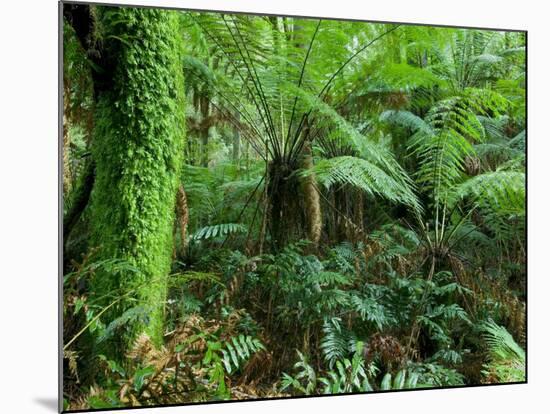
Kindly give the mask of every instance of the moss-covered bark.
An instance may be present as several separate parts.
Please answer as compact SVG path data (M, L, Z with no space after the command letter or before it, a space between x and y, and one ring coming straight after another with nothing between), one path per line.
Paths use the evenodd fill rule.
M100 296L120 290L117 294L131 292L136 301L150 310L148 323L132 324L124 341L131 341L136 334L145 331L157 344L162 341L164 304L173 246L173 226L178 179L181 167L184 141L184 89L177 12L150 9L97 7L96 12L96 35L102 46L102 73L95 85L96 93L95 125L92 152L96 167L96 177L91 199L92 245L99 246L100 258L119 258L131 263L139 272L97 274L92 284L94 294ZM117 309L118 313L137 302L128 302Z
M314 174L310 174L304 179L302 184L304 197L305 212L307 223L307 229L308 239L316 245L318 244L321 236L322 228L322 218L321 205L319 193L316 187L316 179ZM309 142L304 145L302 165L304 169L309 170L313 168L313 159L312 154L311 145Z

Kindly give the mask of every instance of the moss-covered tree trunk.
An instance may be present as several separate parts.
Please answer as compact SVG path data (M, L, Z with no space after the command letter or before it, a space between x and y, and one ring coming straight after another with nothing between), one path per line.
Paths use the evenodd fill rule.
M303 179L303 189L305 209L305 214L307 222L307 229L308 239L316 245L318 244L321 236L322 226L322 216L320 198L317 186L316 179L314 174L311 174ZM304 169L309 170L313 168L313 159L312 154L311 145L308 141L304 146L303 153L303 159L302 163Z
M95 126L92 149L92 154L96 167L96 177L91 199L92 244L99 247L99 256L105 259L116 258L132 264L137 270L113 274L105 271L96 275L91 285L94 295L100 296L116 292L116 297L129 292L136 301L127 301L116 307L116 316L131 306L143 306L148 313L147 321L130 322L123 342L127 343L144 330L158 345L162 339L165 300L174 240L172 230L179 176L181 167L184 141L184 89L177 13L150 9L97 7L96 26L102 46L102 73L95 85L96 95Z

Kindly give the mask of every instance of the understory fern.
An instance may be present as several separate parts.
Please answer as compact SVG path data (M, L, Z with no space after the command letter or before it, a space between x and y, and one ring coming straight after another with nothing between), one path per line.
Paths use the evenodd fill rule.
M380 385L380 390L386 391L389 390L393 390L412 389L417 387L418 380L420 375L416 372L409 372L405 369L397 372L392 382L392 373L386 373L383 378Z
M485 322L482 326L483 336L489 347L489 359L488 363L484 365L484 372L486 377L489 382L496 382L500 383L525 381L526 357L525 352L517 343L512 336L504 327L497 325L493 320Z
M240 369L250 358L253 354L266 349L259 339L246 335L241 334L237 337L233 337L229 340L225 342L224 346L220 349L223 356L223 362L228 374L231 374Z
M336 359L333 368L328 370L324 376L318 376L315 370L309 363L307 357L298 351L299 361L293 366L297 372L294 376L284 373L281 382L281 390L292 390L301 394L310 395L317 393L332 394L354 392L366 392L374 390L369 381L369 375L375 374L375 368L372 364L367 366L363 357L363 352L364 344L360 341L355 342L355 351L351 359L347 358Z
M343 327L342 326L340 318L335 317L324 321L323 328L322 327L323 335L320 345L324 358L327 363L329 368L333 368L336 361L342 359L349 354L352 347L357 342L354 334Z

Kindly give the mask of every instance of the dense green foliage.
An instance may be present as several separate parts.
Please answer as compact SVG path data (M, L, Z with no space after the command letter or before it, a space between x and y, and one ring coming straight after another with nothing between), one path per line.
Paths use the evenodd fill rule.
M75 115L66 117L67 165L74 167L65 185L66 219L71 225L65 241L64 314L65 392L68 408L97 408L280 396L331 394L525 381L525 229L525 39L522 33L206 13L91 7L66 13L65 95L71 97L71 107L94 113L93 135ZM81 36L80 11L89 13L91 33ZM93 184L88 206L85 187L79 183ZM86 172L93 167L96 179L91 183Z

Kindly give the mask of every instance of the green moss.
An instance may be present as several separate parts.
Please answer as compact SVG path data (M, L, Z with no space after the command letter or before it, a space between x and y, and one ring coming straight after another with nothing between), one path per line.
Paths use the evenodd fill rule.
M96 164L96 180L91 199L92 244L99 247L100 257L125 259L139 269L139 273L132 272L115 275L106 273L98 274L92 284L92 291L99 296L111 293L116 289L127 292L135 290L138 303L151 307L149 322L146 326L132 326L127 341L143 330L159 344L163 333L163 312L166 293L166 280L170 268L173 243L172 229L175 209L175 198L182 160L184 141L184 103L183 74L181 64L181 44L177 12L148 9L97 7L96 12L98 36L103 45L107 72L111 71L103 88L97 96L92 154ZM121 308L127 308L133 302L128 302ZM119 307L117 314L124 310Z

